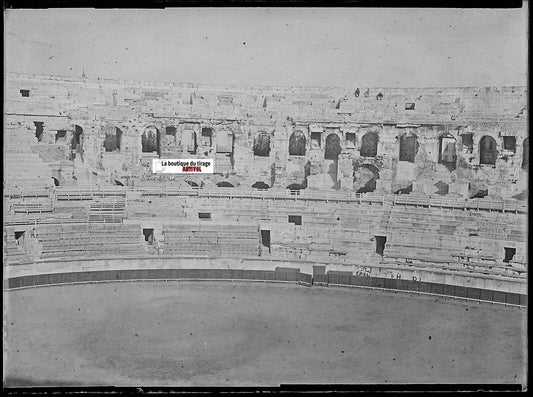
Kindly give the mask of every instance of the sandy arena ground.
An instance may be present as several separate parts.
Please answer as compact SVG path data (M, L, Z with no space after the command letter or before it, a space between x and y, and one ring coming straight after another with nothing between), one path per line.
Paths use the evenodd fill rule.
M286 383L524 383L526 363L526 310L498 305L472 303L445 298L356 289L325 288L270 284L213 282L134 282L52 287L4 292L8 311L4 357L4 385L110 385L133 386L141 385L212 386L278 385Z

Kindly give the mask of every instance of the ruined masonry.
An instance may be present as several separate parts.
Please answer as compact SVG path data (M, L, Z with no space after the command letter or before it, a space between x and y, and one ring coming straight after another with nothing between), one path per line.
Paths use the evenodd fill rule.
M193 255L211 257L266 258L343 271L375 277L413 279L459 286L476 285L480 288L525 294L527 262L527 215L529 142L527 126L527 92L525 87L443 88L407 88L365 87L331 88L254 86L246 87L180 83L157 83L36 75L6 74L4 128L4 252L7 263L43 263L54 258L87 257L155 257ZM214 159L215 174L162 175L151 172L152 159Z

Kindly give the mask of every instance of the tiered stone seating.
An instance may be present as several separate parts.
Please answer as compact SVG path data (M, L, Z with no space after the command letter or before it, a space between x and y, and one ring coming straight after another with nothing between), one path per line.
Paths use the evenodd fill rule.
M93 186L74 186L72 187L63 187L55 189L56 198L60 201L71 201L92 200L99 197L105 198L106 197L126 197L126 190L124 187L114 186L108 186L97 188Z
M386 258L394 258L402 260L424 262L442 266L453 269L470 270L490 274L500 274L516 276L523 276L525 272L525 263L517 260L509 264L495 258L495 252L494 241L512 241L515 237L525 244L526 238L520 234L526 226L521 224L521 217L503 214L470 213L469 211L457 211L430 209L411 207L394 207L391 212L388 228L390 238L387 242L384 254ZM478 222L492 224L498 229L495 236L493 232L468 227ZM473 247L466 252L457 247Z
M174 218L187 216L185 209L186 204L178 197L159 197L155 195L153 196L145 196L147 197L128 199L126 206L126 214L128 218L133 218L154 217L161 216Z
M294 207L288 204L286 208L279 206L273 211L282 218L277 221L287 223L287 215L302 215L302 226L285 226L289 231L278 238L277 236L273 237L272 246L273 255L278 256L287 255L316 260L321 259L333 262L359 262L373 254L375 247L369 240L376 233L382 234L385 228L382 222L388 209L380 205L371 205L348 202L307 202Z
M18 202L12 203L12 209L15 214L19 213L22 214L38 213L49 212L53 212L53 204L48 200L44 202Z
M93 201L91 204L89 212L89 222L103 222L107 223L118 222L122 222L125 216L125 202L124 198L118 197L110 197L106 198L99 198Z
M8 263L26 262L30 260L30 255L26 249L16 240L13 233L7 232L4 228L3 239L3 253L5 261L10 262Z
M95 224L86 223L82 224L73 224L37 225L36 230L36 237L42 248L42 258L78 256L122 255L143 253L144 247L142 240L142 235L137 225L117 224Z
M217 224L207 221L194 224L177 224L164 226L163 231L165 243L164 244L164 254L204 256L259 256L259 228L255 225L243 225Z
M82 222L86 222L89 218L89 210L91 205L91 201L70 201L56 200L54 206L54 216L58 219L69 219L73 221Z

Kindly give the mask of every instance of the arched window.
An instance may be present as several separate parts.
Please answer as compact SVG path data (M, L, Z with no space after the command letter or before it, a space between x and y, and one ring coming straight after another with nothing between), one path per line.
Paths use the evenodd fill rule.
M155 152L159 153L159 132L155 127L151 127L144 131L142 138L142 153L150 153Z
M527 170L528 170L529 162L529 138L526 138L523 143L523 150L522 165L522 169Z
M217 187L226 187L233 188L234 186L234 185L226 181L222 181L218 183L217 182Z
M325 147L325 159L333 160L337 160L340 153L341 152L340 139L338 135L334 133L330 133L326 138Z
M117 127L107 130L106 133L104 143L105 151L108 152L120 151L123 132Z
M266 157L268 157L270 153L270 136L267 132L261 131L256 137L254 140L253 152L255 156Z
M444 165L451 171L455 170L456 166L456 140L451 134L447 134L439 137L439 151L438 162Z
M379 169L373 165L369 164L364 164L354 172L355 176L355 181L358 187L357 193L365 193L372 192L376 190L377 183L377 179L379 179Z
M480 160L480 164L495 165L498 154L499 153L497 149L496 142L494 138L490 136L483 136L479 144Z
M216 152L219 153L232 153L233 151L233 134L231 131L227 130L217 131L216 143L217 141Z
M399 161L405 161L413 163L419 147L418 141L416 135L412 134L413 135L404 135L400 136L400 144Z
M296 155L301 156L305 155L306 149L306 140L305 135L299 130L292 133L289 138L289 155Z
M378 143L379 137L377 133L373 132L368 132L362 137L361 142L360 156L365 157L375 157L377 154Z

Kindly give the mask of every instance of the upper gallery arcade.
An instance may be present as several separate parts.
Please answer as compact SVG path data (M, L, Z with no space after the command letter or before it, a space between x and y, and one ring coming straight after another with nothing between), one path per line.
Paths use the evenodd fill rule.
M526 87L439 88L410 88L362 87L330 88L204 85L180 83L151 83L51 76L6 74L4 148L19 153L36 153L51 173L50 185L70 185L86 183L163 186L187 184L202 186L247 187L336 190L363 193L369 192L438 195L453 195L459 197L522 197L527 188L529 143L526 119L527 107ZM151 159L158 158L212 158L215 162L215 174L182 176L154 175L151 170ZM24 181L7 179L5 185L21 188ZM5 164L6 169L17 165Z

